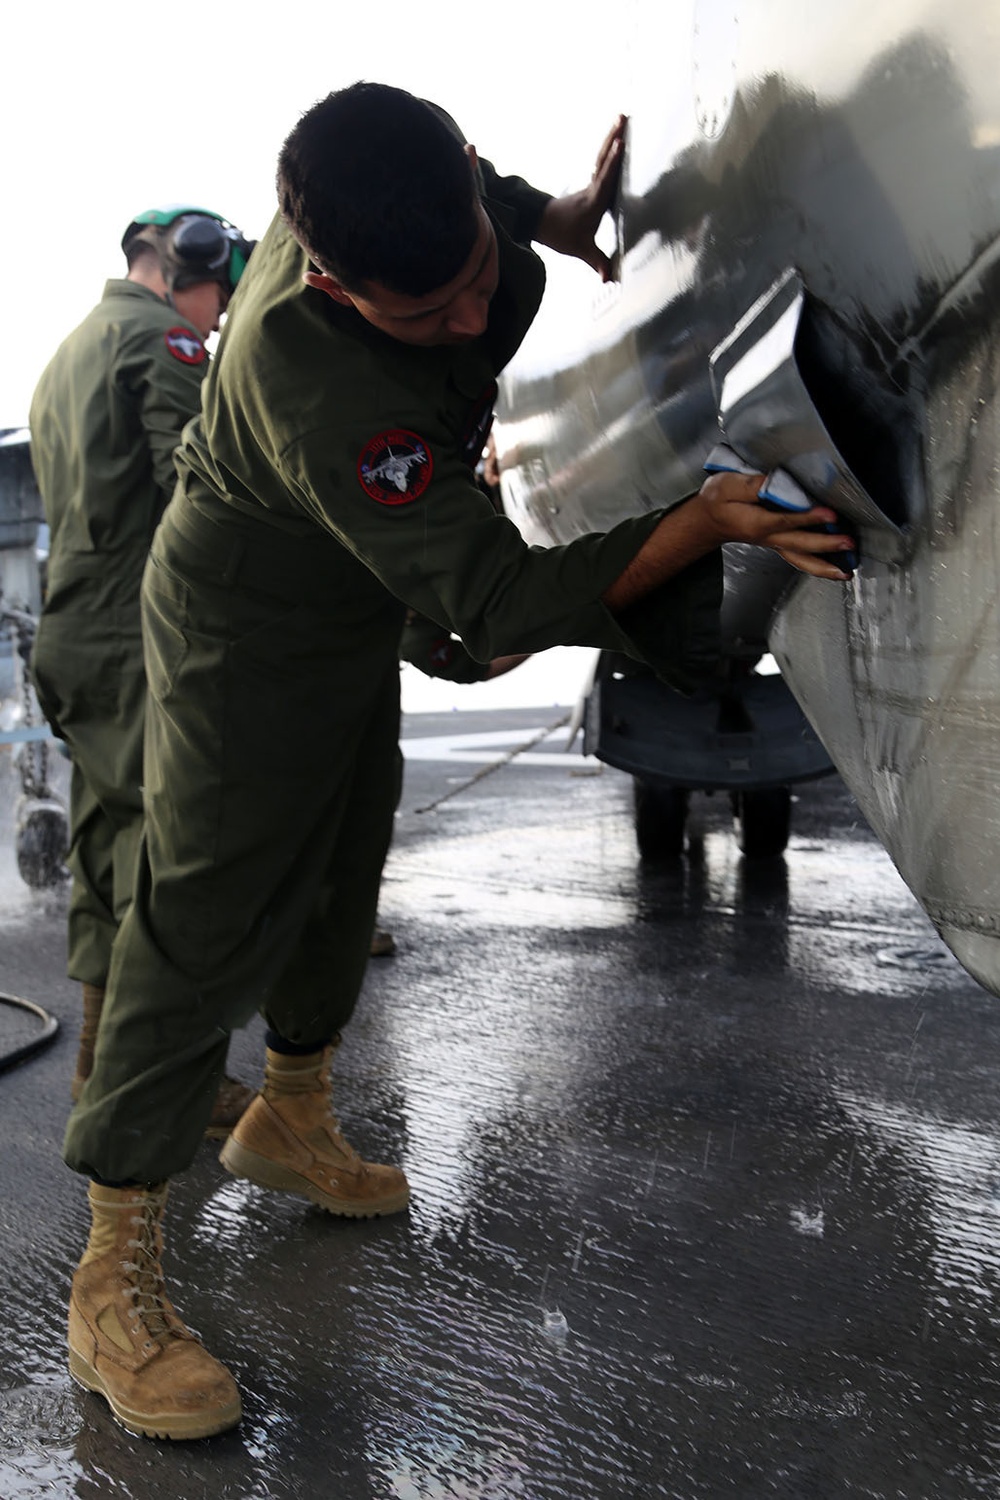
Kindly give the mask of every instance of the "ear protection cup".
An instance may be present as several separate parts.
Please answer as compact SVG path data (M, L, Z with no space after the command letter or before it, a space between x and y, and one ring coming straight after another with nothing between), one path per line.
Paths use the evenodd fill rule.
M218 220L201 214L189 214L181 217L171 237L172 251L182 263L194 266L203 266L216 271L223 270L231 254L232 241Z
M218 280L231 294L245 269L255 242L246 239L242 232L214 211L192 206L177 205L165 208L145 210L126 228L121 247L125 250L137 237L145 240L157 250L165 278L171 290L203 280Z

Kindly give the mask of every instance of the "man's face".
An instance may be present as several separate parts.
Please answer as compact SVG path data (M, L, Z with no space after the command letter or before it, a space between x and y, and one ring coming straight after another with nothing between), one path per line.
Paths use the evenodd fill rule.
M221 317L228 303L228 296L221 284L214 281L200 282L173 293L172 302L181 318L192 325L204 340L219 328Z
M371 325L401 342L422 347L464 344L480 336L486 329L490 302L496 290L499 278L497 241L491 224L480 204L478 208L479 232L471 254L457 276L446 285L422 297L416 298L393 292L376 282L366 283L361 291L348 292L330 277L310 273L306 278L309 284L324 290L341 304L353 306Z

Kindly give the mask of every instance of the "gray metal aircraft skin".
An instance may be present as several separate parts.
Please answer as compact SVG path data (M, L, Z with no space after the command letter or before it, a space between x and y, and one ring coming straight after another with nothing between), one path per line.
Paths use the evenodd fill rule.
M689 7L633 6L630 75L618 107L631 115L617 221L618 282L601 289L569 338L543 316L504 383L497 435L507 508L531 541L558 542L684 497L701 482L703 459L722 435L756 464L785 467L842 512L860 541L861 567L848 586L775 571L770 555L744 548L727 561L727 609L738 611L740 590L766 590L766 646L910 888L960 961L987 988L1000 995L1000 404L1000 13L994 0L905 0L806 7L798 0L745 0L739 5L689 0ZM798 294L797 311L778 336L776 314ZM594 111L594 139L608 122ZM822 458L831 487L816 482Z

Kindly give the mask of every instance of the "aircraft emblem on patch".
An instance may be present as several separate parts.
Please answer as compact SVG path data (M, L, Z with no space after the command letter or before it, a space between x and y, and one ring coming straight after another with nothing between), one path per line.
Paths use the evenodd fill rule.
M176 326L166 331L164 337L168 351L177 359L187 364L196 365L202 363L207 357L207 352L203 343L188 328Z
M403 429L392 429L378 434L365 445L358 460L358 479L366 493L381 504L393 506L412 502L421 496L429 485L433 470L432 456L426 443L416 433Z

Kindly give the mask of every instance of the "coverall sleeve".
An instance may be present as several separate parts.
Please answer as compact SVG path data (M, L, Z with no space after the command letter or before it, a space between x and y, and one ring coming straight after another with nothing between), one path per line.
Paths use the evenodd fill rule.
M620 574L661 518L662 511L627 519L606 533L594 533L554 548L528 547L512 522L496 514L475 483L446 430L426 426L426 414L413 417L413 430L399 422L397 453L409 451L406 487L396 493L362 480L363 456L371 451L371 430L338 425L340 451L332 451L330 430L304 435L282 457L283 479L307 512L333 533L395 595L419 613L456 633L474 659L485 664L497 656L540 651L556 645L590 645L621 652L647 662L669 683L689 691L716 659L722 561L718 552L683 571L626 616L613 617L599 597Z
M468 653L462 642L446 628L423 616L410 615L405 623L400 644L400 657L428 676L462 684L476 683L485 680L489 671L489 665L478 662Z
M200 409L202 382L210 364L202 342L194 331L179 323L176 327L188 337L191 351L201 350L201 357L185 359L172 352L165 332L151 332L141 344L128 351L119 372L119 378L136 406L148 449L154 477L165 505L172 494L176 479L174 456L184 426Z
M503 215L505 229L516 242L526 246L534 239L542 214L552 195L535 188L519 176L500 176L489 161L480 159L479 164L481 171L485 197L492 207L499 206L507 212Z

